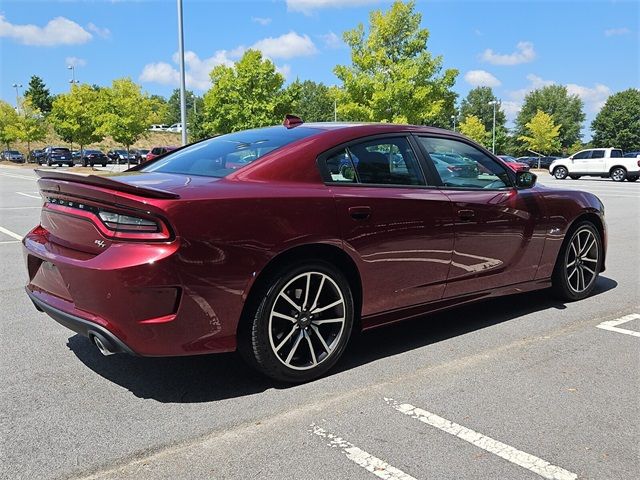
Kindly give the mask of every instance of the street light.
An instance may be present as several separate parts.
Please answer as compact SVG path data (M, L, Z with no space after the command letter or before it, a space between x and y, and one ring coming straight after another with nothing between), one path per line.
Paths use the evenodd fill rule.
M66 69L71 70L72 76L73 77L69 80L70 88L72 88L74 84L76 84L80 83L79 81L75 79L75 65L68 65Z
M20 96L19 89L23 87L23 85L21 84L15 83L11 86L15 88L16 92L16 109L19 110L19 100Z
M489 105L493 105L493 118L492 139L492 153L495 154L495 138L496 118L496 107L498 103L498 101L497 100L493 100L488 103Z
M186 145L187 141L187 122L186 99L185 63L184 54L183 16L182 0L177 0L178 28L178 45L179 55L180 77L180 100L181 120L182 128L181 133L182 141L182 145Z
M455 133L456 129L456 117L455 115L451 115L451 118L453 122L453 130Z

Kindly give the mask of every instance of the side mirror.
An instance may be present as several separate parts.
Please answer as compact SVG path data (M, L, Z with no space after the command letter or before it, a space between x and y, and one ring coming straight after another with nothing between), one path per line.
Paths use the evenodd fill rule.
M516 187L520 189L525 189L532 188L536 184L537 176L529 171L516 171Z
M569 160L573 161L574 157L572 155L571 157L570 155Z

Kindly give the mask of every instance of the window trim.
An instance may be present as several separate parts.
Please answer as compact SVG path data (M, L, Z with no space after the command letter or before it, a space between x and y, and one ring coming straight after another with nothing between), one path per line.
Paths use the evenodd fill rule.
M414 132L415 141L418 146L429 169L432 170L437 177L438 188L444 190L489 192L494 191L505 191L518 188L515 185L515 172L501 162L490 152L483 147L472 142L462 137L437 133L422 133ZM447 140L456 141L467 145L478 150L500 167L504 172L510 183L504 187L487 189L461 186L455 186L445 185L437 170L433 161L423 145L419 140L419 137L439 138Z
M367 135L350 140L337 145L319 154L316 159L316 164L319 170L324 184L328 186L368 188L389 188L404 189L408 188L417 189L437 189L434 178L427 174L421 153L416 147L415 142L410 132L393 132L381 134ZM350 157L349 148L354 145L387 138L404 138L407 142L415 157L417 167L422 175L423 185L380 184L344 182L334 181L331 176L326 164L326 160L341 150L346 150Z

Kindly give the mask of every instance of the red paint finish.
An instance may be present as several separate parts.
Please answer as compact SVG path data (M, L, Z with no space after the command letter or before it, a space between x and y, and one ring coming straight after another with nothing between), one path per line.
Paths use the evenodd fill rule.
M595 196L582 192L553 190L537 187L527 190L463 190L434 185L430 187L369 186L325 184L317 158L334 146L381 133L439 135L461 140L459 135L438 129L384 124L358 125L318 124L314 134L275 150L222 178L132 171L102 179L70 174L40 172L39 186L44 198L55 198L64 205L44 203L40 224L23 239L29 279L27 289L43 303L108 329L137 354L155 356L233 351L244 307L263 271L293 249L321 247L351 260L358 278L352 289L362 296L361 323L364 329L487 297L547 287L566 229L583 214L603 221L603 206ZM100 209L159 222L159 236L115 236L94 213ZM427 172L428 158L415 151Z

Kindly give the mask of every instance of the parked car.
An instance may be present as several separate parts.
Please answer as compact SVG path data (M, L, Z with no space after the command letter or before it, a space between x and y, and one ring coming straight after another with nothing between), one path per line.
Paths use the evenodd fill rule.
M89 166L94 166L98 163L104 167L109 163L109 159L106 154L99 150L92 149L90 150L83 150L81 157L81 164L86 167Z
M549 166L549 172L557 179L564 179L568 177L576 180L582 176L595 176L605 178L609 177L618 182L622 182L626 179L631 182L637 181L640 176L640 159L624 157L622 150L614 148L598 148L583 150L576 153L567 158L557 159Z
M75 164L77 162L79 163L81 159L81 151L79 150L71 150L72 160L73 158Z
M44 150L40 149L35 149L30 152L30 153L28 157L28 162L32 163L36 163L40 164L41 163L39 159L44 156Z
M516 162L528 164L530 168L541 169L548 169L553 161L559 158L554 156L534 157L528 156L530 157L520 157L516 158Z
M627 158L638 158L636 157L640 156L640 151L631 151L633 152L628 152L624 154L624 157Z
M69 148L63 147L48 146L44 150L43 155L40 157L39 162L41 164L45 164L49 166L55 165L60 166L67 165L71 167L74 165L72 154Z
M168 127L167 125L163 124L154 124L150 126L149 131L166 131Z
M1 152L0 157L3 160L9 161L17 163L24 163L25 159L24 155L20 152L16 150L5 150Z
M182 123L175 123L166 129L167 132L181 133L182 131Z
M531 170L529 164L523 162L519 162L516 158L508 155L498 155L499 158L504 161L506 165L516 171L520 170L527 171Z
M138 149L137 151L138 155L140 158L140 162L144 162L147 161L147 156L150 151L149 149Z
M127 150L121 149L115 149L107 152L107 156L113 163L120 164L129 164L133 163L136 164L140 163L139 156L135 150L131 150L127 154Z
M150 161L160 156L177 149L179 147L175 146L156 146L155 148L154 146L148 154L147 152L146 161Z
M437 129L389 124L311 124L296 123L237 132L208 139L112 176L82 176L56 171L39 171L39 187L44 199L40 222L23 240L28 276L26 292L36 307L67 327L89 338L104 355L121 352L146 356L194 355L238 350L251 365L274 379L291 382L309 381L327 372L341 358L353 330L364 330L476 300L551 287L557 296L568 302L588 297L605 267L606 233L603 203L590 192L537 188L534 173L512 170L486 150L458 134ZM476 163L476 176L443 178L433 160L446 164L437 152L451 152ZM231 168L229 162L238 162L238 152L254 160L239 168ZM85 286L109 286L109 295L91 293ZM354 175L345 177L334 167L346 161Z

